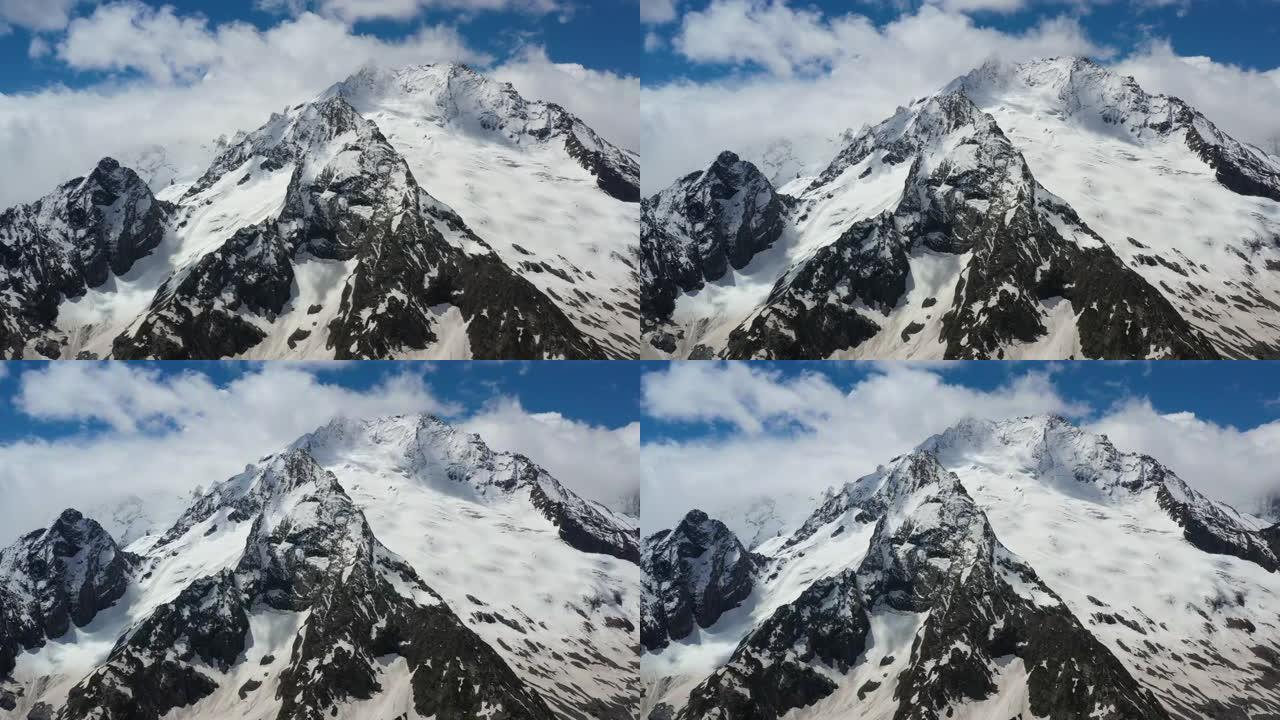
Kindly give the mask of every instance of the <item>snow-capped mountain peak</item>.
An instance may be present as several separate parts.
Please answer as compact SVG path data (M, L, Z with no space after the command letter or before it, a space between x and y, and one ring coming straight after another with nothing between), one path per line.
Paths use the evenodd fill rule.
M635 220L639 167L633 154L613 146L562 107L522 99L514 89L456 65L364 72L315 99L274 113L260 128L217 144L217 155L194 182L167 185L156 199L138 175L110 160L37 203L0 213L0 288L8 290L0 346L7 356L150 358L574 358L635 356L637 327Z
M789 184L776 242L751 254L729 282L687 287L673 281L686 269L676 241L654 232L644 238L643 291L665 299L645 306L646 352L658 357L797 358L1020 358L1271 357L1280 345L1280 331L1267 318L1280 304L1280 250L1257 240L1280 234L1280 164L1263 152L1237 141L1183 101L1145 91L1134 80L1083 58L1062 58L1018 64L989 63L851 138L817 176ZM645 227L681 227L697 216L679 205L645 206ZM1186 197L1205 198L1206 207L1192 211Z
M428 415L406 415L367 420L337 419L296 441L292 447L305 450L327 464L353 455L378 459L410 478L436 490L482 503L502 503L518 499L528 502L558 527L563 540L581 551L602 553L633 562L639 561L638 531L634 518L581 498L528 458L520 454L492 451L477 434L462 432L437 417Z
M1231 508L1209 500L1150 457L1122 452L1104 437L1081 430L1062 417L1038 416L1001 421L969 420L958 424L826 498L799 529L756 548L761 560L749 593L712 625L648 650L644 662L648 709L661 717L793 717L799 720L919 718L1100 717L1192 720L1208 716L1261 716L1280 708L1280 696L1264 679L1280 650L1275 604L1280 578L1264 546L1277 538L1276 527L1256 529ZM646 588L669 588L677 576L668 565L646 565Z
M511 84L495 81L462 64L437 64L388 69L369 66L324 92L321 99L343 97L363 113L405 116L463 133L496 140L514 145L558 143L588 171L596 176L600 188L617 199L632 202L639 201L637 164L634 155L611 144L579 119L555 103L526 100Z
M91 521L70 510L48 531L34 533L0 554L0 712L43 713L69 720L171 717L198 720L234 713L252 720L329 717L503 717L548 720L554 717L632 718L638 699L634 619L638 602L638 566L618 557L637 544L636 532L602 508L583 502L526 458L491 453L476 436L454 431L436 417L403 416L362 421L337 420L202 493L165 534L142 538L125 554ZM97 615L75 616L76 629L57 628L55 613L31 609L61 604L26 602L35 581L49 599L75 592ZM49 563L42 538L74 537L76 547L53 554L72 559ZM55 592L42 578L55 571L71 590ZM9 561L38 556L39 563Z

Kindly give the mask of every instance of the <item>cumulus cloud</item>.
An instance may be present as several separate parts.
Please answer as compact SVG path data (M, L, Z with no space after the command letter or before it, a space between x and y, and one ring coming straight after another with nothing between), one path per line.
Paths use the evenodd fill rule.
M703 82L677 80L641 90L642 152L645 168L642 179L645 193L655 192L686 173L706 167L722 149L732 149L750 157L778 138L815 141L882 120L911 99L935 92L949 81L995 56L1017 61L1046 56L1070 55L1109 56L1111 51L1092 42L1076 20L1063 17L1046 19L1022 32L1008 33L980 26L969 16L928 5L880 26L855 13L832 17L779 3L755 0L718 0L703 11L686 14L672 42L673 49L694 62L738 68L724 78Z
M273 362L255 366L228 382L217 383L202 371L163 375L150 366L126 363L50 363L4 382L17 384L12 398L16 410L30 422L33 434L45 423L70 423L77 430L67 437L36 437L0 444L0 546L24 532L48 523L61 509L109 507L130 493L146 499L162 524L183 508L190 492L227 478L337 416L374 417L404 413L432 413L449 417L502 448L518 449L557 473L570 488L616 498L613 492L632 481L606 470L624 463L633 468L638 436L636 428L604 429L563 418L527 413L515 401L492 405L468 419L457 405L441 400L431 386L426 365L408 364L367 388L344 387L334 368Z
M976 389L948 379L944 371L908 363L885 363L849 387L842 387L825 374L787 376L758 366L684 363L644 376L642 387L645 413L659 420L719 429L690 439L647 439L642 451L642 528L646 534L675 524L691 508L737 512L754 498L773 497L799 504L800 520L824 490L855 480L965 418L1001 419L1054 412L1075 419L1086 430L1107 434L1120 450L1150 454L1175 470L1184 480L1208 495L1249 511L1258 509L1262 499L1280 491L1280 421L1245 430L1215 424L1188 412L1160 414L1143 398L1100 410L1063 395L1053 381L1053 365L1021 372L993 390Z
M59 30L66 27L73 9L85 0L0 0L0 30L7 26L16 26L38 31L46 31Z
M732 149L749 158L759 157L771 143L786 137L800 149L824 147L843 131L879 122L913 99L932 93L992 57L1014 62L1040 57L1083 55L1111 63L1119 72L1133 75L1148 91L1180 95L1241 140L1280 154L1280 119L1273 110L1280 101L1280 69L1250 70L1204 58L1179 56L1167 39L1155 39L1124 55L1091 39L1074 15L1109 0L944 0L900 4L912 8L879 27L856 11L834 14L779 0L715 0L703 9L684 13L668 48L696 66L719 69L724 75L709 81L678 79L643 88L641 96L645 194L656 192L688 172L705 168L721 150ZM1017 11L1035 6L1051 14L1024 31L1006 32L983 26L977 11ZM1184 5L1178 0L1112 0L1142 9Z
M659 24L671 22L678 17L678 5L676 0L640 0L640 15L642 23L651 24Z
M259 7L270 10L279 10L297 13L302 12L309 8L321 14L340 18L347 22L379 20L407 21L416 18L423 10L444 10L470 12L514 11L534 14L544 14L566 10L566 4L556 0L260 0Z
M260 127L273 111L307 100L369 61L391 66L451 60L487 64L492 58L469 49L454 28L427 26L401 41L386 41L353 33L341 22L308 13L263 31L238 22L211 28L201 20L179 20L169 11L152 11L134 2L101 7L88 17L76 22L56 52L69 63L85 69L138 71L146 75L145 79L115 79L83 89L53 87L30 94L0 95L0 156L5 157L8 171L0 175L0 207L34 200L68 179L87 173L101 157L109 155L129 164L150 148L165 147L168 163L197 174L209 159L214 138ZM164 36L168 28L181 35L178 46Z
M992 391L979 390L946 381L944 373L912 363L877 364L873 373L847 389L837 386L827 375L811 374L791 378L753 364L680 363L644 377L641 390L646 414L668 422L709 424L726 428L709 439L647 441L642 451L642 524L645 534L675 524L690 508L722 508L725 502L778 494L780 490L804 498L856 479L965 417L1002 418L1044 413L1079 415L1088 409L1059 395L1046 371L1024 373Z
M614 429L573 420L555 412L531 413L524 409L517 398L500 398L460 425L468 431L478 433L493 449L523 454L534 459L568 487L574 488L586 498L632 513L638 513L640 424L635 422Z
M56 86L31 93L0 95L0 154L9 170L0 175L0 208L37 199L68 179L86 174L104 155L129 164L157 156L156 148L164 148L163 161L175 171L198 175L210 160L216 138L261 126L273 112L310 99L367 63L390 67L437 62L465 62L510 81L527 97L559 101L615 142L634 148L638 146L638 80L567 63L552 62L541 48L528 48L500 66L490 54L472 49L452 25L424 25L404 38L387 40L358 32L340 18L305 11L264 30L239 22L220 24L131 0L103 5L73 22L54 51L57 59L74 69L110 73L107 80L79 90Z

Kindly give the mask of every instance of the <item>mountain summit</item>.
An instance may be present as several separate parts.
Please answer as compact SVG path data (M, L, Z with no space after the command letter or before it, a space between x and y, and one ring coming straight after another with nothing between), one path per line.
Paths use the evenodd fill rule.
M776 227L730 268L707 264L714 271L692 281L687 269L715 259L716 247L698 238L736 231L732 213L718 214L676 199L718 174L713 167L682 179L643 204L642 264L645 305L646 355L662 357L789 358L1158 358L1273 357L1280 353L1280 328L1268 319L1280 306L1280 250L1264 240L1280 233L1280 160L1233 139L1181 100L1147 93L1131 79L1082 58L1064 58L1013 65L990 63L853 136L817 175L790 181L782 194L753 165L716 191L731 204L769 196L786 209Z
M1280 569L1268 544L1277 532L1198 492L1153 458L1119 451L1105 437L1084 432L1062 418L1046 416L960 423L830 495L798 526L746 554L723 526L698 510L676 528L646 538L642 549L645 706L645 718L793 718L797 720L1024 717L1153 719L1266 716L1280 711L1280 695L1268 680L1280 655Z
M635 155L614 146L558 105L524 100L515 90L459 65L439 65L390 71L364 70L308 102L282 110L257 129L218 144L218 154L201 174L153 193L136 173L110 159L37 202L0 213L0 286L9 289L0 308L0 346L7 357L162 359L224 358L634 358L638 345L635 224L638 211L638 165Z

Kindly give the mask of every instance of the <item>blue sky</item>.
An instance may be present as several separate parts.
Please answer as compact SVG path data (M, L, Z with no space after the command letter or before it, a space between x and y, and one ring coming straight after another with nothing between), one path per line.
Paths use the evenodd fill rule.
M1280 64L1275 48L1280 45L1280 4L1272 0L1194 0L1161 4L1131 0L1097 3L1084 1L1084 11L1065 2L1031 2L1016 12L977 11L969 14L977 25L1011 33L1022 33L1050 18L1065 17L1077 19L1092 40L1123 55L1130 53L1152 38L1166 38L1180 55L1213 57L1216 61L1253 69L1271 69ZM645 84L657 84L681 77L701 81L759 68L749 63L742 67L725 64L689 62L667 43L661 50L647 54L642 79ZM817 9L830 18L853 14L865 16L880 26L919 9L921 2L852 2L836 0L811 0L789 3L791 7ZM678 6L685 12L705 10L714 0L686 0ZM677 23L655 28L657 36L669 38L678 27Z
M594 0L574 4L568 12L531 12L517 9L486 12L466 12L455 10L425 10L410 19L379 19L355 22L352 31L389 40L404 39L426 25L454 25L470 46L504 60L525 43L545 46L551 58L559 62L571 62L624 75L638 75L642 60L642 36L637 25L637 0ZM31 40L37 36L45 38L55 47L62 34L57 31L33 32L20 26L0 38L0 93L28 92L59 83L76 89L106 80L107 73L71 69L54 55L34 60L28 57ZM255 0L144 0L153 7L172 6L180 17L205 17L211 27L231 22L243 22L265 31L287 18L282 12L259 9ZM87 1L71 11L77 16L90 15L95 5ZM115 77L130 78L127 72Z
M646 415L642 423L642 524L647 532L672 525L691 507L724 508L729 487L738 499L792 492L803 498L860 477L966 418L1000 420L1030 415L1063 414L1087 432L1106 435L1120 451L1151 455L1204 493L1247 512L1261 512L1270 498L1280 495L1280 362L1090 362L1056 363L968 362L937 364L895 363L790 363L752 364L684 363L648 367L641 386Z
M1019 362L971 361L930 365L900 364L937 374L946 385L995 394L1032 375L1044 379L1046 386L1065 400L1086 406L1087 413L1071 413L1077 421L1086 422L1100 418L1121 405L1134 401L1147 401L1160 414L1190 412L1200 419L1220 426L1247 429L1280 420L1280 362ZM784 386L806 376L822 377L843 394L883 372L884 364L855 362L764 362L751 365L774 376L773 384ZM643 421L643 442L684 441L723 437L736 431L733 420L665 416L661 413L650 413ZM666 369L656 362L645 369L647 374L661 375ZM917 410L927 415L931 410L926 401ZM858 414L856 403L848 411Z
M434 400L451 405L456 417L472 416L496 398L516 398L527 413L558 413L571 420L615 429L639 419L638 369L627 363L595 362L480 362L420 363L372 362L332 364L335 369L315 373L319 382L364 394L392 377L407 374L421 375ZM49 362L9 362L6 376L0 379L0 445L20 439L54 440L110 432L110 426L99 418L60 419L47 413L35 418L17 400L26 373L43 382ZM260 364L227 362L159 362L127 364L153 374L149 384L162 386L184 375L201 375L224 390L230 384L262 369ZM171 429L165 422L152 429L160 432Z

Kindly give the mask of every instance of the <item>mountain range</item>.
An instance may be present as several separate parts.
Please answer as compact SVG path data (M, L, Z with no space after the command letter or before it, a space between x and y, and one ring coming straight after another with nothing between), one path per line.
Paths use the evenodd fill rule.
M913 101L876 126L841 136L838 151L817 169L799 158L809 155L784 142L761 155L765 170L729 151L641 203L641 306L645 357L759 359L1015 359L1280 358L1280 159L1233 138L1179 98L1149 93L1132 80L1084 58L1058 58L1015 64L992 61L932 95Z
M526 456L491 451L482 441L430 416L400 416L361 421L336 420L197 495L173 523L124 545L92 518L72 509L0 551L0 717L177 720L235 717L254 719L382 718L623 720L635 717L639 703L637 631L640 541L635 519L580 498Z
M1137 719L1269 718L1280 714L1280 527L1206 497L1153 457L1119 451L1105 436L1086 433L1060 417L1040 416L1001 421L964 421L837 490L813 507L807 519L751 549L724 524L701 510L691 510L676 527L650 535L642 543L641 637L645 719L893 719L1088 718Z
M0 354L7 358L216 359L469 359L632 358L638 354L638 158L604 139L569 111L553 103L526 100L513 88L458 64L385 70L368 67L309 101L273 114L261 128L210 144L214 157L204 172L187 178L167 163L162 147L138 157L138 171L109 158L37 201L0 212Z

